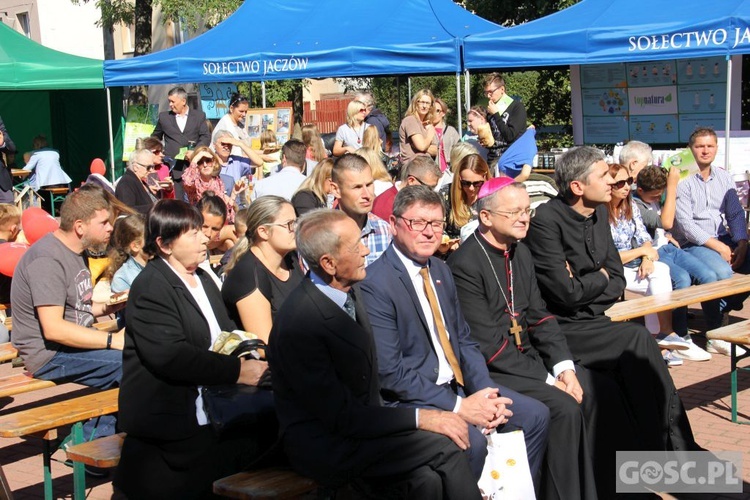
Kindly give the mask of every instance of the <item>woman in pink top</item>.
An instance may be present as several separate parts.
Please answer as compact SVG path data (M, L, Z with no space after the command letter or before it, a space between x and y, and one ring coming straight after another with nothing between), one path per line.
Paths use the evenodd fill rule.
M221 166L219 159L213 151L204 145L195 150L190 166L184 172L182 178L184 189L190 204L196 205L206 191L213 191L215 195L221 197L227 205L227 223L234 223L237 195L247 189L247 183L235 183L230 196L226 194L225 186L219 174Z

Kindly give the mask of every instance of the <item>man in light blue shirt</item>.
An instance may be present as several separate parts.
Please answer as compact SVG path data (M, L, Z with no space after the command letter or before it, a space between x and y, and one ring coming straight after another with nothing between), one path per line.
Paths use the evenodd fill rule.
M731 175L721 168L711 166L717 154L717 135L711 128L699 128L690 136L689 144L699 168L699 172L682 181L678 186L675 221L672 233L685 251L695 256L716 273L720 280L731 277L734 271L744 274L750 273L750 264L747 258L747 244L748 236L744 210L737 195ZM704 312L708 331L721 326L723 313L740 309L747 294L743 294L704 304Z

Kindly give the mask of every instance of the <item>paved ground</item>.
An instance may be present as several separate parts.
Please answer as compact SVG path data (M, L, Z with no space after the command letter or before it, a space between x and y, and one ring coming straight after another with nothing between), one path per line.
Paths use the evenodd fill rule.
M698 443L705 448L715 451L727 450L744 452L750 449L750 426L734 424L730 421L730 406L729 357L715 355L712 360L703 363L687 362L681 367L672 368L671 372L687 410ZM0 439L0 461L16 500L43 498L41 444L37 439ZM49 401L56 396L83 390L80 386L66 385L12 398L0 399L0 415ZM72 498L72 470L56 462L51 466L55 480L55 498ZM88 492L87 498L92 500L110 498L113 492L110 479L87 480ZM740 417L750 421L750 373L740 374L740 395L739 399ZM679 496L679 498L719 499L730 498L750 498L750 454L745 453L743 467L744 493L724 496ZM695 316L690 322L691 329L702 330L701 312L699 308L690 310ZM750 306L748 301L744 310L732 317L733 321L750 318ZM0 377L21 369L12 369L9 363L0 365ZM58 452L54 457L64 459L62 452ZM696 342L700 344L704 341L702 337L696 337ZM750 366L750 360L745 360L741 365ZM67 435L67 430L61 430L61 435Z

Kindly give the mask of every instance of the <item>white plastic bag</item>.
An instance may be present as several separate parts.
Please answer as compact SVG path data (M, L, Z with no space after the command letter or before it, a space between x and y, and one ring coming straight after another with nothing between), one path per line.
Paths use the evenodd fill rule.
M487 436L488 444L488 452L482 473L478 483L483 499L502 500L532 500L536 498L531 474L528 461L523 431L518 430L513 432L503 433L493 432Z

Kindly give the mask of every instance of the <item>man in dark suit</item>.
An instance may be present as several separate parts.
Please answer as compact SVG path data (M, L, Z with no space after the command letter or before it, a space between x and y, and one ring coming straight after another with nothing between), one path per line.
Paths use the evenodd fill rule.
M395 198L390 222L393 241L381 258L376 261L362 285L362 292L368 314L371 319L377 352L382 394L387 403L401 407L435 408L456 413L468 424L471 445L467 453L473 472L478 479L481 473L486 455L487 441L480 429L488 432L500 425L502 430L524 429L532 475L537 477L546 447L549 411L542 403L492 382L477 343L470 338L470 330L458 305L458 300L451 272L444 262L432 256L441 242L444 220L443 204L439 195L425 186L409 186L402 189ZM505 408L512 405L513 412Z
M12 154L16 153L16 148L6 129L1 117L0 120L0 203L6 203L13 204L14 202L12 175L11 176L10 168L6 163L5 154Z
M181 87L174 87L168 93L168 99L170 111L160 113L157 124L151 136L164 141L164 153L167 157L174 158L179 154L181 148L209 146L211 141L211 136L207 126L205 113L196 109L191 109L187 103L187 92ZM177 160L172 171L172 177L175 184L175 197L183 200L183 189L181 181L182 172L186 167L192 153L188 151L184 160Z
M268 355L284 449L294 469L328 487L338 487L348 482L365 483L378 494L402 498L480 498L477 483L462 452L469 444L467 424L455 414L438 410L384 407L380 397L375 350L370 324L356 284L365 277L365 257L370 251L361 241L358 225L342 211L316 210L299 219L296 236L298 250L310 267L309 275L289 296L278 313L270 335Z

